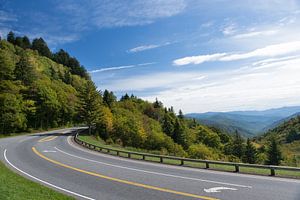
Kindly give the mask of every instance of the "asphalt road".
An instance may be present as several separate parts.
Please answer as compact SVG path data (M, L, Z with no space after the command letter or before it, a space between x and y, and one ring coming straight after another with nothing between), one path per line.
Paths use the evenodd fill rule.
M90 151L79 146L73 143L69 128L62 130L45 133L1 139L0 142L1 160L14 171L28 178L54 189L72 196L78 199L129 200L146 200L196 199L213 200L217 199L228 200L300 200L300 180L286 179L274 177L269 177L239 174L181 167L165 165L147 162L126 159Z

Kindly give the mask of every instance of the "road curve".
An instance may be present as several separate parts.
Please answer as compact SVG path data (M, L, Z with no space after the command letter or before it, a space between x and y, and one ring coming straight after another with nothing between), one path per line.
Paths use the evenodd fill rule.
M85 149L72 142L71 128L44 133L0 139L0 149L1 153L0 158L8 167L25 177L54 189L72 196L78 199L85 199L92 200L96 199L111 200L141 200L145 199L150 200L192 199L215 200L219 199L226 200L256 200L260 199L269 200L300 200L300 180L287 179L272 177L256 176L189 168L177 166L172 166L126 159L94 152Z

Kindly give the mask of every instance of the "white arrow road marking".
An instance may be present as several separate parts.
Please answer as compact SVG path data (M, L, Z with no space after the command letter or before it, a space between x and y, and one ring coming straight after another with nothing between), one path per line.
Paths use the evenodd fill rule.
M235 191L238 189L234 188L222 187L212 187L214 188L204 189L205 192L210 193L217 193L222 191L220 190L230 190Z

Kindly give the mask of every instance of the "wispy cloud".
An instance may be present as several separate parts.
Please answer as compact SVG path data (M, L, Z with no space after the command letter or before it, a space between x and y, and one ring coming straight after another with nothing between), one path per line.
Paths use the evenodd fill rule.
M112 71L126 69L134 68L144 66L152 65L156 64L155 62L151 62L149 63L144 63L132 65L115 66L113 67L105 67L98 69L90 71L88 72L91 73L97 73L101 72Z
M215 53L217 54L204 55L194 56L186 57L174 60L173 63L175 65L180 66L192 64L200 64L206 62L212 61L216 61L221 60L219 59L223 57L228 54L224 53Z
M179 66L193 64L200 64L205 62L218 61L233 61L246 59L253 58L266 57L270 57L284 55L297 52L298 51L300 51L300 41L292 41L294 42L289 42L272 45L267 46L249 52L243 53L238 53L234 54L230 53L220 53L207 55L203 55L186 57L174 60L173 63L174 65Z
M277 31L279 30L267 30L263 31L254 31L246 33L238 34L233 36L233 38L240 39L250 38L260 36L269 36L274 35L279 32Z
M148 50L157 48L169 45L172 43L169 42L165 42L167 43L160 44L156 44L144 45L138 46L128 50L127 52L131 53L135 53Z
M229 24L224 27L223 26L222 32L225 36L232 35L235 33L236 33L237 29L237 25L235 23L231 23Z

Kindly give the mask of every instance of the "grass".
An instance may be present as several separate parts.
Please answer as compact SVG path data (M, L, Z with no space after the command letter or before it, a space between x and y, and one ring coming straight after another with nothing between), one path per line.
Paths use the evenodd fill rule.
M121 150L132 151L148 153L152 153L151 152L144 150L140 149L128 148L124 148L117 145L108 145L102 140L89 135L79 135L79 139L86 142L94 145L113 149L117 150ZM240 165L239 171L240 169L240 173L251 174L262 175L266 175L264 176L270 175L270 171L269 169L265 169L249 167L241 167ZM285 170L276 170L276 176L285 177L296 178L300 178L300 172L289 171ZM210 164L208 168L213 170L224 171L233 172L235 171L235 167L233 166L217 164ZM195 162L185 161L184 166L196 168L204 168L206 167L205 163L199 163ZM163 163L165 164L176 165L180 165L181 162L179 160L167 159L163 159ZM156 162L160 162L160 158L146 156L145 160L147 161ZM142 156L133 154L132 156L131 154L131 159L133 159L142 160ZM119 156L124 157L128 157L128 153L120 153ZM116 151L111 151L110 154L115 155L116 155ZM104 149L103 152L107 152Z
M64 195L46 187L32 181L28 180L25 178L13 172L7 168L4 164L0 162L0 199L3 200L25 200L23 199L32 200L45 200L43 199L52 200L74 200L74 198Z

